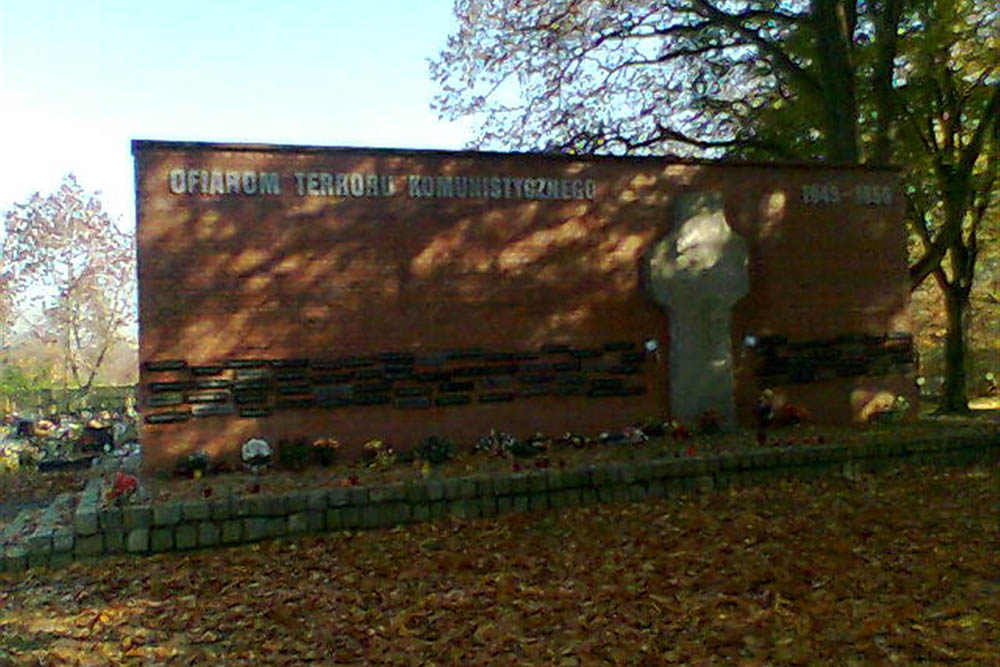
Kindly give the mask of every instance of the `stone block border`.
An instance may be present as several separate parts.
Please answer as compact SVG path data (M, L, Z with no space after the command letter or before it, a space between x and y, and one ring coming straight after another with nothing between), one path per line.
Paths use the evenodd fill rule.
M437 519L446 515L471 518L611 502L631 502L766 483L782 478L812 479L823 476L851 477L859 473L878 472L901 465L959 466L1000 459L1000 433L956 436L895 443L874 443L858 446L829 444L788 449L761 449L700 457L666 458L556 470L550 469L493 476L479 475L442 479L422 479L382 486L308 489L277 496L226 497L193 501L131 505L123 508L101 508L99 477L89 481L73 511L73 494L63 494L53 502L26 541L6 546L0 560L0 572L21 572L34 567L60 567L71 562L116 554L143 554L209 548L312 533L379 528ZM7 529L12 532L24 527L21 514ZM60 525L56 518L72 510L69 525Z

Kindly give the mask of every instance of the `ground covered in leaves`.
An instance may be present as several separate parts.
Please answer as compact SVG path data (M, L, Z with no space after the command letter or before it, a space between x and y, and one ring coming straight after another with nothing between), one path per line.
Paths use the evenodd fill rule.
M380 531L335 534L181 555L109 559L50 572L0 576L0 660L20 664L299 664L305 661L396 664L697 664L918 663L996 664L1000 630L1000 466L967 469L908 468L874 477L789 482L716 494L464 521L457 519Z

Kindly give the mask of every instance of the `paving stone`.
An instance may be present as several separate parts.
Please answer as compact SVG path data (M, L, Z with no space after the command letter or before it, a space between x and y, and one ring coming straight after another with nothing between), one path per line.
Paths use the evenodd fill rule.
M426 484L427 498L431 501L438 501L444 499L445 487L441 480L428 480Z
M343 528L343 508L330 508L325 511L325 524L327 530L337 530Z
M528 506L531 511L536 511L548 509L549 505L549 499L547 493L532 493L528 498Z
M29 569L39 569L48 567L50 563L50 558L51 552L43 554L33 554L29 553L27 561L27 565Z
M202 547L215 546L219 544L221 535L219 525L211 521L203 521L198 524L198 545Z
M326 528L325 515L325 510L309 510L306 512L307 518L307 530L312 533L316 533L324 531Z
M220 498L213 500L210 504L210 517L215 520L225 520L233 517L235 504L233 498Z
M175 546L178 550L185 550L194 549L198 543L198 532L196 526L189 524L183 524L176 527L174 536Z
M25 546L30 557L51 553L53 548L51 530L46 532L33 534L26 539Z
M301 534L307 532L309 528L307 515L304 511L291 514L287 517L288 529L288 534Z
M256 541L264 539L270 536L269 531L270 527L266 518L262 517L252 517L245 519L246 541Z
M489 495L485 495L480 498L481 508L481 513L483 517L495 517L498 512L498 500L495 496Z
M427 483L423 481L415 481L406 484L405 496L406 500L412 504L419 503L428 500L428 490Z
M496 498L497 504L497 511L498 515L510 513L513 507L513 499L509 496L501 496Z
M458 478L449 478L444 480L443 479L444 491L443 498L446 500L455 500L462 497L462 479Z
M381 521L380 511L381 503L377 504L372 503L361 508L361 528L375 528L381 526L380 519Z
M425 522L430 520L430 505L426 503L419 503L411 506L413 522Z
M124 552L126 531L122 528L112 528L104 531L104 553L111 554L118 554Z
M524 473L516 473L509 476L510 486L510 493L517 495L526 494L529 490L529 485L527 475Z
M357 486L348 488L348 496L349 504L356 506L362 506L368 504L368 495L369 491L368 487Z
M446 515L448 511L447 501L442 500L440 501L429 503L430 519L433 520L440 519Z
M150 550L153 552L160 552L169 551L174 548L174 533L172 528L168 527L158 527L152 529L150 533ZM155 520L155 508L154 510L154 522Z
M527 474L529 492L533 494L539 493L543 493L548 489L547 477L547 473L543 471L536 471Z
M164 526L172 526L178 524L181 519L181 503L157 503L152 506L153 516L153 526L159 527Z
M370 503L382 503L385 499L385 494L383 486L374 486L369 489L368 499Z
M306 508L311 511L324 510L327 508L327 494L326 490L319 489L321 490L312 490L306 493Z
M272 517L267 519L267 527L268 535L272 537L279 537L287 535L288 533L287 517L283 516L278 517Z
M392 502L405 501L407 485L403 483L392 483L384 486L384 494L385 500Z
M182 513L184 521L202 521L208 519L210 515L210 503L206 501L192 501L183 503L182 508Z
M237 519L231 519L223 522L222 527L222 534L221 539L223 544L231 544L243 541L243 520Z
M123 527L127 530L132 530L140 528L150 528L153 524L153 512L150 506L144 506L139 505L135 506L126 506L123 510Z
M662 498L666 496L666 489L663 480L658 479L654 479L649 482L648 491L649 496L655 498Z
M512 492L512 486L510 477L506 475L502 475L493 479L493 493L498 496L510 495Z
M283 510L286 515L305 511L308 503L308 494L304 491L294 491L285 494Z
M353 529L361 527L361 508L354 506L350 506L342 509L342 528Z
M349 499L348 488L342 487L336 487L328 490L328 503L330 507L342 507L348 505Z
M73 562L73 554L68 552L60 553L54 551L50 558L49 565L50 568L62 568L67 566Z
M596 504L599 500L598 495L598 489L591 487L585 487L580 490L580 502L581 506L587 506Z
M512 506L511 511L519 513L527 512L529 508L529 499L525 496L514 496L512 499Z
M63 553L72 552L75 539L73 532L69 528L60 526L54 529L52 533L53 545L53 552L58 553Z
M645 486L638 483L634 483L629 486L629 500L633 502L641 501L647 497L647 490Z
M402 524L410 522L412 517L410 506L404 502L394 502L392 504L393 524Z
M150 547L150 529L146 527L138 527L129 531L127 535L125 547L129 553L144 553L148 551Z
M459 497L465 499L470 499L478 497L478 485L476 479L473 477L464 477L460 479L460 490Z
M78 536L75 541L73 553L78 557L91 557L99 555L104 551L104 537L101 533L96 535Z
M75 515L74 520L74 527L76 534L85 536L94 534L98 532L98 516L96 511L84 511L78 510Z
M99 523L102 530L106 531L110 529L123 529L123 514L121 508L110 508L99 511Z
M252 515L251 511L252 507L251 498L243 497L239 497L235 499L232 507L233 511L232 516L235 518L241 518L248 517Z
M10 545L3 550L4 571L10 573L19 573L25 571L28 567L28 554L26 549L21 545Z

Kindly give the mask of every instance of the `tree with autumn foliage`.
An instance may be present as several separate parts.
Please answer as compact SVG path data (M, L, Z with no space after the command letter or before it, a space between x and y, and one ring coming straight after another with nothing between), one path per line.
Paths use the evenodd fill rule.
M134 238L119 229L102 205L99 194L86 192L71 173L65 177L56 191L47 195L36 193L23 203L17 203L5 213L0 284L5 302L11 305L10 319L17 321L16 328L59 350L63 388L74 388L85 394L92 385L113 346L126 338L135 321L135 267Z
M476 145L525 150L627 154L678 154L753 158L825 160L833 163L884 165L894 162L915 167L907 176L908 220L922 245L911 272L911 288L933 274L942 286L969 283L978 252L970 251L986 213L996 205L995 155L1000 114L1000 10L972 0L619 0L459 0L454 9L460 25L430 69L441 90L433 103L444 118L479 117ZM960 327L949 327L945 394L942 409L958 412L966 408L963 366L965 343ZM964 288L950 292L957 305Z

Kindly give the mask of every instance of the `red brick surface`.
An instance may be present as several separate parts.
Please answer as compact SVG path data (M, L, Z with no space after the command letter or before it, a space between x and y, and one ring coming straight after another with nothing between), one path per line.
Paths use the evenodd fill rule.
M751 292L732 312L737 405L745 418L764 383L755 374L752 355L739 345L744 333L783 335L793 341L832 338L841 334L881 334L908 329L905 243L896 174L892 171L709 164L676 164L656 160L596 159L430 152L246 149L145 143L136 144L141 362L180 358L195 366L237 358L323 358L396 352L426 353L476 346L492 351L538 349L542 344L565 343L580 347L656 338L667 351L667 317L643 288L643 252L671 229L671 198L682 189L723 191L729 224L749 242ZM265 419L207 417L178 424L144 425L142 437L150 467L170 466L177 456L201 447L213 454L235 451L243 440L256 434L269 438L335 436L353 448L376 436L404 449L434 432L468 442L494 427L519 433L605 430L620 427L642 416L669 415L666 357L643 365L644 396L623 398L547 397L504 403L403 411L389 406L287 410ZM408 196L404 176L412 174L594 179L598 188L594 200L422 199ZM860 397L883 389L911 396L911 378L899 373L880 377L843 378L783 388L788 400L803 404L822 421L846 421L858 416ZM281 173L281 196L172 194L167 186L171 169L264 170ZM297 195L294 171L396 174L401 182L393 197L353 198ZM804 204L800 192L806 184L836 185L845 194L858 184L891 187L895 202L888 206L861 205L849 196L837 204ZM172 377L141 370L141 385Z

